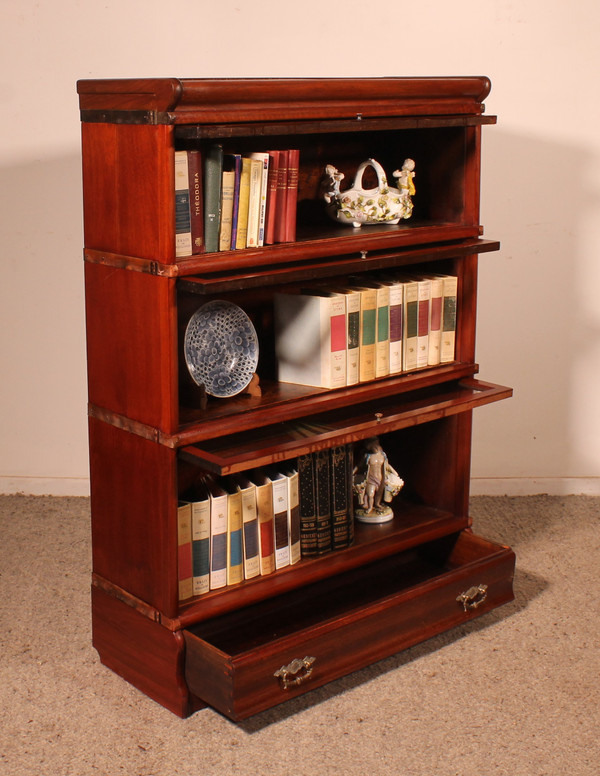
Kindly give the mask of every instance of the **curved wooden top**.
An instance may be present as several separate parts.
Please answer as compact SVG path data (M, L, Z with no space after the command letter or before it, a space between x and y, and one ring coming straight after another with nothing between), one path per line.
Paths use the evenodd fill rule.
M471 77L335 78L179 79L172 78L138 79L82 80L77 83L83 120L99 120L93 114L129 113L150 112L157 123L221 123L258 121L377 117L385 116L478 115L484 111L482 102L490 92L491 81L483 76Z

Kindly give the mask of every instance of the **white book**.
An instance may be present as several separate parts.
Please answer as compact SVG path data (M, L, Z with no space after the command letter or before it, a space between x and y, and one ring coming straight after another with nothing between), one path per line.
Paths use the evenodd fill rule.
M210 502L208 492L204 497L191 503L192 549L193 583L193 595L200 595L209 591L210 587Z
M456 327L458 278L454 276L444 276L444 286L442 312L442 331L441 354L441 363L446 363L454 361L456 356L455 351Z
M404 285L404 305L403 350L403 371L409 371L416 369L417 365L418 312L418 285L416 280L407 280Z
M243 533L243 563L244 579L250 579L260 574L259 545L257 501L256 487L252 482L242 475L234 475L234 481L241 494Z
M390 293L389 286L383 283L375 283L377 295L376 300L377 311L376 328L376 348L375 371L376 377L383 377L389 375L390 370L389 359L390 336L389 333L389 304Z
M231 171L223 171L222 175L221 198L221 217L219 233L219 251L231 250L231 243L232 223L234 199L235 172Z
M275 348L277 360L279 381L328 388L346 386L346 310L344 296L337 294L303 294L276 294L274 298L275 326Z
M429 322L430 318L429 314L431 295L431 281L427 278L418 278L418 328L417 351L417 368L427 367L428 363L429 335Z
M184 600L193 596L192 544L191 543L191 505L187 502L179 502L177 509L177 527L178 549L178 594L179 600Z
M280 569L290 565L290 555L288 521L288 480L281 472L269 471L268 476L272 484L272 490L274 521L275 545L275 568Z
M210 500L211 540L211 548L210 589L216 589L226 586L227 582L227 536L228 514L228 497L227 492L214 483L209 484Z
M270 158L269 153L264 152L249 153L249 157L254 160L258 160L262 166L262 173L260 189L259 218L257 245L260 247L264 245L265 231L266 207L268 188L268 177Z
M174 185L175 195L175 243L176 257L186 256L192 253L191 215L190 206L189 172L187 151L175 151Z
M252 474L252 479L256 489L256 498L259 538L260 570L261 575L268 575L275 570L274 539L274 522L272 484L270 480L262 471L258 470Z
M297 470L286 470L284 473L287 480L288 495L287 500L287 507L290 565L297 563L301 558L300 531L300 512L299 489L299 475Z
M263 171L262 164L258 159L251 158L250 181L248 208L248 222L246 242L246 247L258 247L261 198L261 191Z
M431 298L429 316L429 335L428 358L428 366L440 365L441 361L442 321L443 295L443 279L439 276L431 276Z
M360 294L357 290L350 288L333 288L332 291L341 295L345 298L346 306L346 385L353 385L359 383L360 323Z
M389 360L390 374L396 374L402 371L403 308L404 300L404 284L400 281L392 280L389 284L390 300L389 298L390 310L390 335Z

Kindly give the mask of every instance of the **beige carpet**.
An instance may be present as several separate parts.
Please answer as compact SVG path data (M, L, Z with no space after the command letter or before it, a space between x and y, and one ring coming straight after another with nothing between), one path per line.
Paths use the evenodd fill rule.
M87 499L14 496L0 496L0 775L5 776L86 776L90 774L138 776L307 775L313 774L433 776L593 776L599 775L600 629L600 499L585 497L474 498L471 505L476 532L512 545L517 552L516 601L469 624L236 726L209 708L181 721L101 666L90 644L89 589L90 553Z

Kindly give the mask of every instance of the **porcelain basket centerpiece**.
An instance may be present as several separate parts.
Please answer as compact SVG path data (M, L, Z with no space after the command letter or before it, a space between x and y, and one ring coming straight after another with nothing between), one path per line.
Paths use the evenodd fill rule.
M357 170L353 184L348 190L340 191L340 184L344 177L333 165L327 165L323 182L323 197L328 206L328 212L337 222L360 228L364 224L397 224L400 220L410 218L413 209L412 196L415 192L414 181L415 161L406 158L401 169L394 171L393 175L397 180L398 188L389 187L384 169L376 160L371 158L360 164ZM372 167L377 175L378 187L370 189L363 189L363 175L367 167Z

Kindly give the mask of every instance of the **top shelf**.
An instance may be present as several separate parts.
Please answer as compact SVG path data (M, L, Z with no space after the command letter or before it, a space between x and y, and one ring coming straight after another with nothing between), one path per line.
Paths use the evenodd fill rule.
M220 124L285 121L312 121L326 119L347 119L410 116L480 116L484 111L483 101L489 93L492 84L486 76L469 77L393 78L320 78L298 79L283 78L231 79L179 79L175 78L82 80L77 83L82 121L89 122L171 124Z

